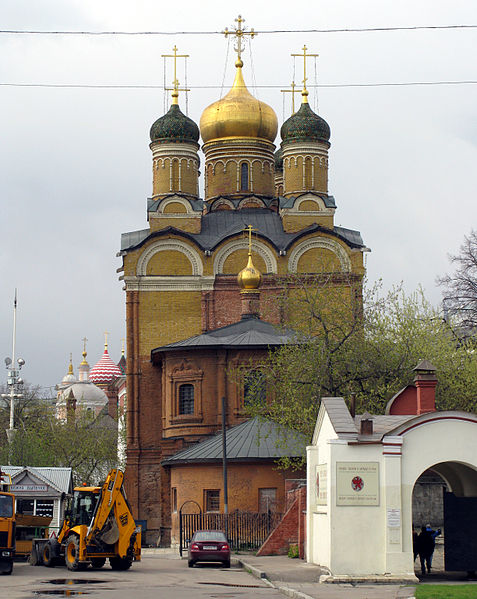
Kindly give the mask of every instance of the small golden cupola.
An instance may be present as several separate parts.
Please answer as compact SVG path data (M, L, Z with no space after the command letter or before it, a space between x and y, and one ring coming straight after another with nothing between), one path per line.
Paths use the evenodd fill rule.
M260 285L262 280L262 276L260 272L254 265L252 259L252 239L251 237L253 229L251 224L246 228L249 238L248 261L246 267L237 274L237 279L240 290L242 306L241 315L241 319L250 318L259 318L260 314Z
M237 276L237 280L242 293L251 293L257 292L261 284L262 276L259 270L253 264L251 252L249 252L247 266L239 272Z
M238 198L252 194L274 197L274 141L277 135L278 123L276 114L270 106L254 97L247 89L242 72L243 62L241 54L243 50L243 35L255 36L253 30L247 32L242 27L243 20L239 15L237 28L232 32L225 30L225 35L233 35L238 39L235 48L238 55L235 64L236 70L235 79L232 87L225 97L213 103L204 110L200 120L200 127L205 157L205 199L209 201L225 195Z

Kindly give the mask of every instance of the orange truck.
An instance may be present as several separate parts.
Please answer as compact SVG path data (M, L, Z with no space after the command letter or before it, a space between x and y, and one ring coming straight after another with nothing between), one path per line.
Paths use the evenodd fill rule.
M15 498L13 494L6 491L11 484L10 476L0 471L0 573L5 574L11 574L13 569L13 561L15 553L15 513L14 508L15 502Z

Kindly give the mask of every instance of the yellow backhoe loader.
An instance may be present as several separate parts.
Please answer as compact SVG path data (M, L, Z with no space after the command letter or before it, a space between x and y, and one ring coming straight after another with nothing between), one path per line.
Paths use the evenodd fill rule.
M102 487L76 487L57 538L43 539L33 539L31 561L32 565L44 565L48 567L65 564L69 570L76 571L84 569L90 565L95 569L103 567L108 557L112 570L125 570L131 567L133 561L139 561L141 557L141 530L136 525L122 485L124 476L121 470L113 469L109 473Z

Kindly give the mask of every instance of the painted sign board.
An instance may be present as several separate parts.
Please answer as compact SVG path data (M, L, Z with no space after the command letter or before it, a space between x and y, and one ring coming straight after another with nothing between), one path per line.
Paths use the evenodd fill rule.
M47 485L23 484L25 485L19 484L17 485L13 484L10 488L12 492L25 491L35 492L42 491L47 491L48 489Z
M327 464L320 464L316 466L316 504L322 506L327 504Z
M379 462L337 462L336 481L337 506L379 506Z

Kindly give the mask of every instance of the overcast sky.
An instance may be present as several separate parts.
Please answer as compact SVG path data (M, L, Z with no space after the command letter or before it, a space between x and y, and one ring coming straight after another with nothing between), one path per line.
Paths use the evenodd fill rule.
M118 36L16 35L0 33L0 179L1 229L0 358L11 354L13 293L18 287L17 354L27 361L22 373L29 382L52 388L66 374L70 351L76 370L81 358L83 336L88 338L88 361L92 367L103 353L103 331L109 331L110 355L118 361L125 330L125 297L117 272L121 233L146 228L146 199L152 192L149 127L164 112L164 92L160 89L122 89L15 87L4 84L164 85L163 53L170 53L175 43L188 58L188 113L197 123L204 108L220 97L222 80L227 90L233 79L234 52L222 35ZM447 254L457 252L465 234L475 227L477 188L477 84L436 86L326 87L318 88L318 110L331 126L330 190L337 202L335 224L359 230L371 252L367 257L369 280L383 279L386 288L402 281L409 292L422 285L432 303L440 303L441 293L434 278L450 270ZM343 0L303 2L243 0L235 9L220 1L95 0L0 0L0 30L144 31L218 31L233 26L238 9L255 30L354 28L477 24L477 3L471 0L361 0ZM311 52L318 53L317 80L320 85L477 80L476 57L477 29L353 33L261 34L252 41L252 53L244 53L244 75L251 92L275 108L280 123L290 115L290 93L284 103L280 89L292 82L294 65L290 54L299 52L305 43ZM309 83L315 83L314 66L309 62ZM301 80L301 63L296 63L295 80ZM169 65L166 79L168 86L173 75ZM185 95L179 101L185 113Z

